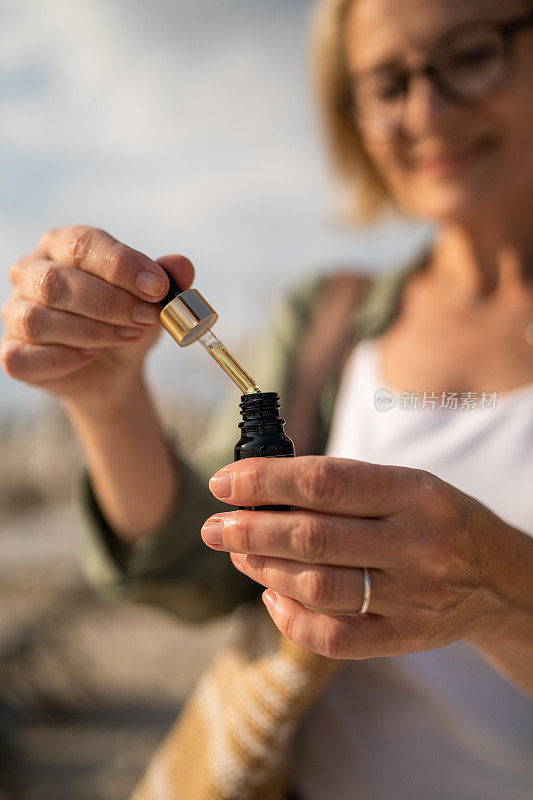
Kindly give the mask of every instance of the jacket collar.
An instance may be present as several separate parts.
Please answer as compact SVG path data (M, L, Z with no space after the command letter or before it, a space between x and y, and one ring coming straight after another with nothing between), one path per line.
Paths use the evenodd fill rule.
M416 258L412 258L391 270L386 271L376 276L372 282L364 301L355 309L349 321L354 346L360 339L376 336L383 332L391 323L399 312L404 287L409 279L417 272L423 269L428 261L429 251L425 248Z

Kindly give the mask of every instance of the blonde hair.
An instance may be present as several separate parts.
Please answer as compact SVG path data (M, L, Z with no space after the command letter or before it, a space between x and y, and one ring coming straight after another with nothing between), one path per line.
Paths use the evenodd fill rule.
M320 114L334 176L345 190L345 198L342 219L349 222L366 222L374 220L387 204L391 202L391 197L375 167L365 150L352 113L349 98L349 87L348 74L344 56L343 31L346 15L354 0L320 0L315 9L312 33L312 58L313 76Z

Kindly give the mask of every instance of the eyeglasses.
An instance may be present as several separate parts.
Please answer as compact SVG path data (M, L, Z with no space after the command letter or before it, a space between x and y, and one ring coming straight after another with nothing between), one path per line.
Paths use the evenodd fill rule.
M349 103L356 120L365 131L389 135L398 129L402 122L407 96L413 78L423 76L430 80L443 97L457 104L471 105L488 98L503 87L509 75L512 42L517 33L533 25L533 13L501 23L495 20L483 20L464 24L451 30L434 44L425 64L415 69L408 69L392 62L386 63L371 72L352 75Z

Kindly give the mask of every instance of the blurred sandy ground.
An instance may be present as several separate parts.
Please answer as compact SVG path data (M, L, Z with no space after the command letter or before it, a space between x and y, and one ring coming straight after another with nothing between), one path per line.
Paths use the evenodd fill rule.
M58 406L51 401L38 416L15 416L0 425L0 800L120 800L124 799L175 716L203 667L228 631L225 621L194 629L182 625L164 614L148 608L104 604L84 584L77 571L76 552L80 536L79 518L70 501L70 485L80 456L67 423ZM166 425L179 430L185 444L193 442L205 417L189 402L177 403L170 400L159 406Z

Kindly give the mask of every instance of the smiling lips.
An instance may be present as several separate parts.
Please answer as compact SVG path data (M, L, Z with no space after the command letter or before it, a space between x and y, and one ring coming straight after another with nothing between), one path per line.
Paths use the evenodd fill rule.
M450 175L459 171L477 156L484 153L493 148L494 144L493 140L485 137L466 146L425 155L414 155L412 162L414 168L425 172L435 176L443 176Z

